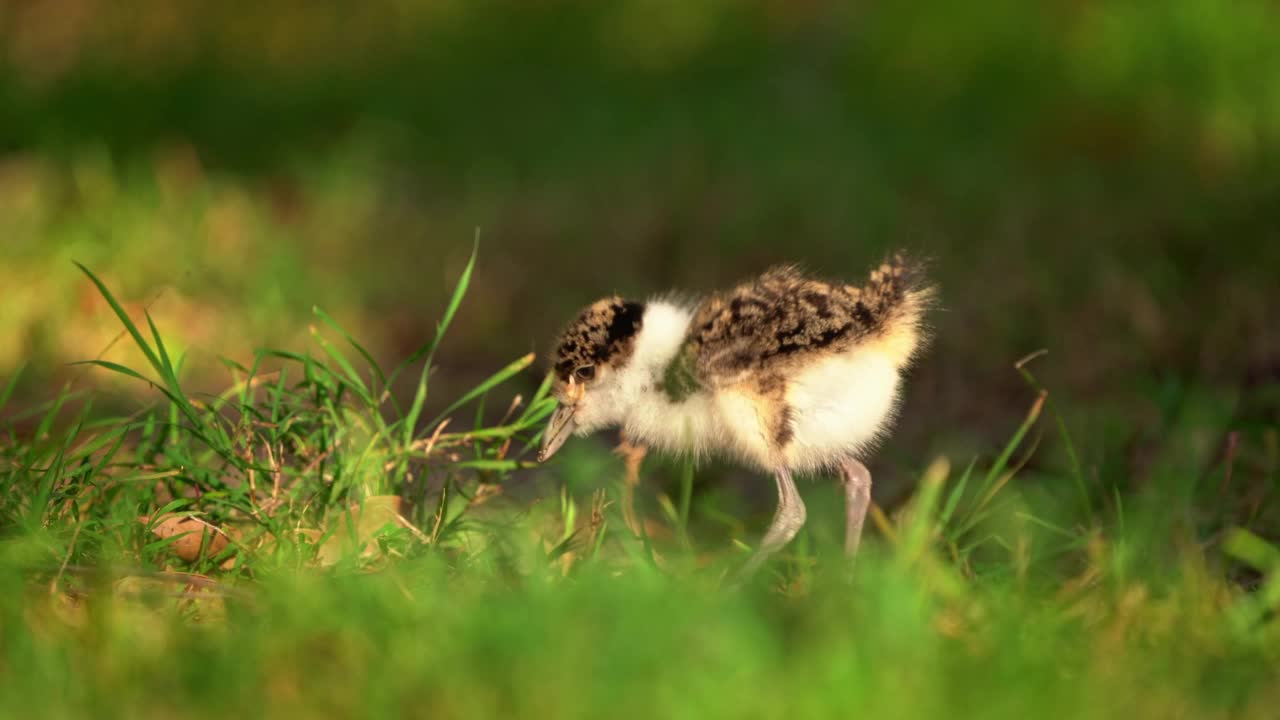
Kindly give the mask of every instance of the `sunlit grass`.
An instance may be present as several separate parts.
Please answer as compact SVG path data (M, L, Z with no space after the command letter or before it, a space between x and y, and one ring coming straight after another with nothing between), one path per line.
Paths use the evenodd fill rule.
M523 497L506 497L530 468L529 453L551 405L546 383L528 400L503 395L504 382L528 370L533 358L519 358L426 417L433 362L469 286L473 253L431 339L396 368L381 369L352 333L317 309L312 350L263 350L248 366L226 359L231 383L215 396L190 395L181 382L184 358L173 354L150 316L139 326L89 268L84 268L148 364L136 369L101 360L89 363L152 388L155 402L124 418L97 418L91 393L66 391L25 414L37 424L25 434L9 426L0 451L0 631L0 713L16 716L221 716L247 712L274 717L414 715L484 717L784 717L843 714L879 717L1272 717L1278 696L1280 550L1246 529L1232 528L1221 545L1197 542L1194 530L1143 520L1148 512L1185 513L1194 493L1129 508L1083 476L1072 448L1052 511L1018 486L1047 416L1065 447L1074 448L1068 428L1025 363L1018 364L1029 384L1027 415L990 459L921 461L917 488L905 507L874 513L879 536L866 543L852 574L836 545L809 531L750 585L732 590L722 580L743 555L736 546L694 547L693 466L681 468L677 498L659 497L670 538L634 538L614 504L621 472L606 474L586 497L544 481ZM417 380L407 404L388 390L405 373ZM1230 575L1247 566L1262 579L1252 591ZM484 423L483 405L507 408L497 422Z

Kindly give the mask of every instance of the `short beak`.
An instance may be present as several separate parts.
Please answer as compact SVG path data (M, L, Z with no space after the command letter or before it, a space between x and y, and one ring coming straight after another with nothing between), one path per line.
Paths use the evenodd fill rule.
M545 462L556 452L573 433L576 427L574 416L576 410L575 406L562 403L556 409L543 433L542 446L537 458L539 462Z

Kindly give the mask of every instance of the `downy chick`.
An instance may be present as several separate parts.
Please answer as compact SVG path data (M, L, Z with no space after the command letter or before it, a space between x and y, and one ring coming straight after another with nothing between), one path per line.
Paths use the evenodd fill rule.
M838 470L843 477L846 496L846 553L855 554L870 500L871 476L860 460L888 430L898 410L901 375L925 342L924 315L934 295L919 266L899 251L875 270L861 287L812 278L791 266L773 268L759 277L690 305L662 298L642 302L609 297L589 305L562 333L555 352L554 393L560 403L544 432L539 461L550 459L571 434L583 435L608 427L620 427L629 443L682 454L724 453L774 477L779 497L778 509L758 549L742 570L749 575L771 554L787 544L804 524L806 511L791 475L799 471Z

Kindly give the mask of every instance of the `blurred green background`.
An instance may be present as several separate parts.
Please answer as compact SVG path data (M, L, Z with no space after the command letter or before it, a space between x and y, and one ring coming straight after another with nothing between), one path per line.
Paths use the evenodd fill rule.
M228 383L218 355L248 362L259 345L302 349L318 304L391 364L428 338L480 228L480 260L472 288L439 359L436 386L466 388L525 351L544 352L575 309L601 294L712 290L779 261L798 261L824 274L858 278L891 247L905 246L932 256L943 299L933 349L911 377L901 428L883 455L917 468L932 455L991 452L1024 414L1031 394L1011 366L1021 355L1047 347L1033 369L1059 402L1091 477L1138 484L1153 464L1211 462L1233 429L1264 495L1273 477L1280 409L1280 49L1275 2L1244 0L857 3L685 0L314 3L296 0L248 5L170 0L52 0L0 5L0 377L28 362L19 396L31 402L84 373L66 363L100 356L120 328L71 260L87 264L138 311L147 305L173 343L188 350L188 385L213 392ZM139 390L95 370L90 378L125 403ZM103 356L136 365L125 342ZM1061 454L1045 450L1034 463L1061 462ZM437 407L457 395L433 390Z

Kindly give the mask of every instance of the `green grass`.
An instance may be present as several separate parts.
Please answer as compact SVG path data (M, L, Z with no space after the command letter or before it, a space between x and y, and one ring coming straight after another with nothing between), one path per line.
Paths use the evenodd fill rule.
M436 418L424 415L433 361L466 293L476 259L473 253L430 341L388 372L329 315L317 309L312 351L263 350L248 367L226 359L232 381L222 393L199 397L182 387L182 364L149 316L133 317L89 269L85 269L148 364L143 369L90 360L91 364L149 386L154 399L126 417L104 418L94 411L94 394L66 389L49 402L11 415L0 450L0 713L7 717L221 717L243 713L272 717L797 717L801 716L1070 718L1271 717L1280 698L1280 550L1242 527L1204 539L1223 519L1195 520L1222 495L1217 484L1151 498L1088 478L1062 415L1024 363L1029 412L1004 446L970 462L922 461L911 500L887 514L877 509L874 531L851 575L821 508L797 541L748 586L731 590L723 580L755 537L735 531L734 542L713 546L689 530L717 515L694 500L692 466L680 469L676 500L659 494L668 535L639 539L627 532L616 505L621 463L600 465L591 489L570 491L551 471L533 472L528 457L551 406L546 384L524 401L504 394L504 383L529 369L532 357L518 359L454 398ZM1061 472L1033 465L1048 421L1065 457ZM404 406L389 389L405 373L418 379ZM509 407L498 422L484 423L484 407ZM163 533L167 522L194 535Z

